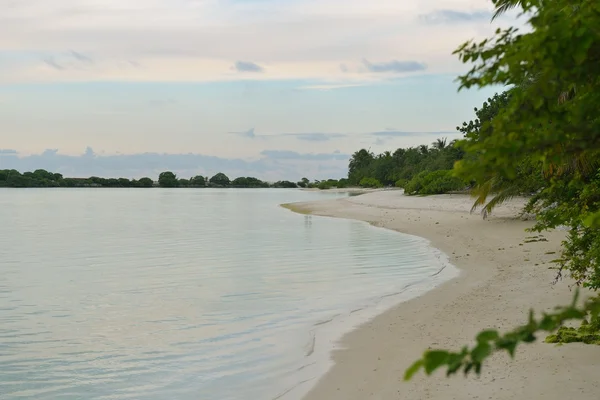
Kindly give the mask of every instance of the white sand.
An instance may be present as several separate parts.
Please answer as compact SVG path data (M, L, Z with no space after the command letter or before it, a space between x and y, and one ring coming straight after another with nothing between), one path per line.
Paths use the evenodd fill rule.
M506 331L526 321L528 309L551 310L553 306L568 303L572 297L567 280L552 285L555 274L550 261L557 258L564 231L542 233L548 242L523 243L526 237L536 235L524 231L533 223L514 218L525 200L517 200L496 210L488 220L483 220L479 214L468 214L473 200L463 195L419 197L404 196L401 191L380 191L353 197L328 201L294 204L295 211L367 221L376 225L427 238L450 257L451 262L462 270L461 276L420 297L400 304L345 336L333 355L335 364L307 396L306 400L423 399L493 399L600 400L600 346L573 344L558 347L540 342L517 348L516 360L512 360L505 354L497 354L485 364L480 378L457 376L448 379L441 371L428 378L422 372L406 384L402 379L405 369L429 347L459 350L464 344L470 344L478 331L489 327Z

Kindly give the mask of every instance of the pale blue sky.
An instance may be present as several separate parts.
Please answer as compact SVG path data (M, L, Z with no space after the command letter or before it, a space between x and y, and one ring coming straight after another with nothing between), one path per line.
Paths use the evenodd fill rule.
M489 36L498 25L489 23L491 1L481 0L109 0L0 0L3 12L0 18L0 149L16 150L22 160L0 155L0 169L8 164L23 167L50 166L75 174L87 174L71 165L57 165L57 154L78 156L91 146L96 158L144 153L197 154L234 162L216 165L205 157L179 167L180 174L209 173L218 168L233 173L253 169L272 178L297 178L310 172L317 178L343 174L347 161L343 156L367 146L376 152L431 142L438 137L456 138L455 126L473 117L473 109L498 90L457 92L456 75L465 69L451 53L464 40ZM102 165L111 160L122 167L110 169L105 173L128 176L152 173L175 162L173 156L151 165L137 156L137 166L105 158ZM42 157L24 159L47 149L59 149ZM311 152L331 157L308 157ZM73 157L66 157L60 162L69 163Z

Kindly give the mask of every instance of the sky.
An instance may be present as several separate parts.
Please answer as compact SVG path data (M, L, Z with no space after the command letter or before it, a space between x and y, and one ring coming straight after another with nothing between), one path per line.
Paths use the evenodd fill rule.
M429 143L440 137L457 138L456 126L475 117L472 109L503 88L489 88L457 92L456 76L471 67L460 63L453 51L465 41L490 37L497 27L514 23L512 15L490 22L493 6L488 0L0 0L0 168L32 169L44 168L72 176L108 176L141 177L169 169L184 177L221 171L231 175L253 175L266 180L339 177L346 175L349 155L363 147L376 152Z

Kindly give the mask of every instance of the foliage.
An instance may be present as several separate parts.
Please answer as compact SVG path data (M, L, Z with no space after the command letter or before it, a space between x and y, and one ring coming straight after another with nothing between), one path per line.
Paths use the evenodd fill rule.
M190 184L191 186L204 187L206 186L207 179L203 176L202 175L198 175L193 177L190 179Z
M166 171L159 174L158 181L160 187L169 188L173 188L179 186L179 184L178 180L176 176L173 172L169 171Z
M303 188L309 187L308 186L310 182L308 178L304 177L298 182L297 181L297 186Z
M426 171L450 170L456 161L461 159L464 154L463 150L455 146L455 142L447 143L446 139L437 139L431 146L422 145L417 147L400 148L392 153L388 151L377 155L362 149L354 153L349 163L348 184L353 185L360 184L363 178L374 178L386 186L394 186L399 180L408 181L421 172Z
M402 188L404 188L409 181L409 180L403 178L399 178L395 183L395 187Z
M297 188L297 187L296 183L289 181L283 180L285 181L278 181L274 183L273 183L272 187L275 188Z
M598 186L600 157L600 63L600 3L596 0L543 0L493 0L499 12L518 7L525 14L530 16L528 33L521 33L515 28L499 29L494 37L478 43L471 41L464 44L455 52L463 62L474 64L471 70L459 78L460 88L481 87L500 85L511 87L506 103L479 125L477 135L468 136L459 145L467 155L456 164L456 175L466 177L480 186L488 182L488 194L494 187L501 192L519 185L520 169L529 162L532 171L541 171L534 179L541 180L540 186L526 209L536 213L537 221L534 231L564 226L568 228L557 279L566 271L580 285L596 290L600 287L600 191ZM558 332L547 339L551 342L582 341L586 343L597 343L600 299L589 299L580 309L573 304L536 320L531 313L529 323L501 337L496 331L484 331L479 334L475 348L464 347L460 352L430 350L406 372L406 380L423 367L428 375L441 366L447 366L448 376L460 371L480 373L483 360L495 352L505 350L512 356L517 345L534 341L538 331ZM591 324L584 324L578 329L562 327L564 321L585 318L591 313Z
M223 173L219 172L209 179L209 183L213 186L221 187L225 187L229 186L231 182L230 181L229 177Z
M600 287L600 233L597 227L585 225L589 215L600 208L600 171L588 177L578 173L552 178L552 184L531 199L525 210L538 215L537 224L531 229L538 232L560 226L569 227L567 239L563 242L564 249L559 262L559 270L557 278L561 278L564 271L580 285L596 290Z
M238 177L231 182L231 187L242 188L265 188L269 187L269 184L258 179L254 177Z
M69 188L82 187L142 188L150 188L156 186L150 177L143 177L138 180L123 178L103 178L95 176L87 178L65 178L60 174L41 170L21 173L15 170L0 170L0 187L13 187L17 188L36 187L65 187ZM277 181L273 185L254 177L239 177L230 182L228 177L222 173L218 173L210 179L210 186L240 188L298 188L294 182L286 181ZM208 179L200 174L189 179L185 178L178 178L172 171L165 171L159 174L158 183L159 187L176 188L204 188L207 184ZM343 179L339 181L333 180L323 181L327 184L337 186L346 184L347 180ZM308 186L313 185L307 178L303 178L302 183Z
M600 146L600 119L597 112L600 104L600 3L590 0L581 0L575 8L572 2L561 0L543 3L538 0L520 1L522 11L530 13L531 32L520 34L513 28L498 32L495 38L478 43L467 42L456 51L462 61L476 63L469 73L459 78L462 87L483 86L498 84L514 85L506 104L488 124L492 133L475 141L464 141L464 147L469 155L457 164L457 172L480 183L494 179L498 182L519 182L528 172L520 173L519 168L527 160L533 165L539 166L543 180L541 187L528 206L528 210L537 213L536 230L550 229L561 225L568 227L569 233L564 245L559 276L566 270L579 284L595 289L600 288L600 237L594 215L600 215L600 199L598 195L598 166Z
M504 176L492 170L486 176L473 176L471 169L458 169L456 175L471 183L472 187L471 193L476 199L471 210L472 212L481 206L484 219L498 205L516 196L534 194L542 188L545 182L542 175L542 161L535 161L529 156L525 156L515 165L515 177ZM457 142L457 146L465 150L465 163L473 162L486 151L475 146L493 135L493 127L492 123L502 112L507 105L511 97L512 90L496 94L485 102L481 108L475 108L476 119L468 122L463 122L462 126L455 128L464 134L464 139ZM488 201L489 196L493 198Z
M334 179L327 179L329 180L324 180L320 181L317 185L317 188L323 190L327 189L344 187L348 184L346 180L340 180L340 181ZM342 181L341 184L339 182Z
M559 344L566 343L581 342L587 344L593 344L600 345L600 318L597 316L592 316L589 323L585 318L582 322L579 328L561 326L556 333L546 337L545 342L548 343L555 343Z
M567 321L577 319L581 320L590 314L593 321L597 321L600 313L600 298L596 297L589 299L581 306L577 306L578 290L574 297L572 304L566 307L557 307L553 313L543 313L541 318L535 318L534 312L530 311L528 323L519 327L501 336L497 330L486 330L479 333L476 338L476 345L471 348L467 346L463 347L460 352L454 352L443 350L426 350L422 358L413 363L405 372L404 380L410 380L413 375L423 368L428 376L439 368L445 366L447 377L462 371L466 375L470 372L474 372L479 375L481 371L483 361L496 352L505 351L513 358L517 346L521 343L530 343L537 340L536 333L541 332L552 332L557 330Z
M379 188L383 186L379 180L375 178L363 177L359 183L359 186L363 187L372 188Z
M453 191L457 191L465 188L465 183L460 179L454 176L452 170L439 170L430 172L426 171L421 172L408 182L404 186L405 193L411 195L417 194L426 195L447 193Z
M60 173L52 173L42 169L39 169L33 172L27 172L21 173L15 170L0 170L0 187L13 187L17 188L36 187L110 187L118 188L121 187L153 187L153 181L146 177L139 180L131 180L124 178L102 178L93 176L89 178L64 178Z
M153 182L151 178L147 177L143 177L138 180L138 185L136 186L140 187L149 188L153 186Z

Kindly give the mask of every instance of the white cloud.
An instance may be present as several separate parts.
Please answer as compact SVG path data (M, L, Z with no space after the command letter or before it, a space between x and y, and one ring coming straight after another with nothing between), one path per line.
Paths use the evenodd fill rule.
M452 73L463 69L451 52L462 42L473 37L487 36L496 28L483 18L463 21L459 24L428 24L421 16L441 10L465 13L475 13L490 9L491 2L484 0L302 0L280 1L251 0L245 2L225 0L0 0L0 56L3 60L0 83L27 82L109 80L114 81L223 81L245 79L263 80L284 79L309 79L323 82L311 88L320 89L351 86L411 73L391 70L387 73L364 71L364 58L373 64L400 63L422 63L428 66L425 73ZM231 66L239 60L250 60L265 69L262 74L232 72Z

